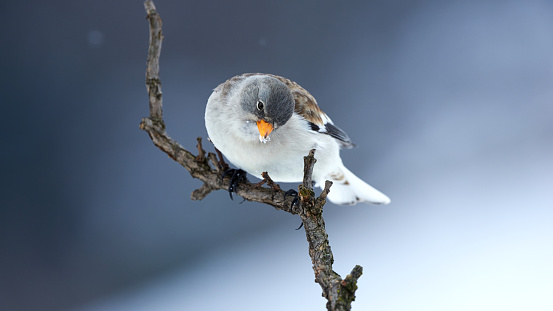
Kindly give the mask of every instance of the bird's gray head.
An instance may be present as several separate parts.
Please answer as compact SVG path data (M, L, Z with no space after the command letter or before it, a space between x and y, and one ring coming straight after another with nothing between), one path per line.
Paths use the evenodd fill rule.
M264 142L268 140L267 136L275 129L285 124L291 117L293 113L295 104L293 96L289 88L284 83L277 79L270 76L260 76L248 77L244 82L245 84L242 90L243 95L240 104L242 109L249 114L255 116L260 135L260 140Z

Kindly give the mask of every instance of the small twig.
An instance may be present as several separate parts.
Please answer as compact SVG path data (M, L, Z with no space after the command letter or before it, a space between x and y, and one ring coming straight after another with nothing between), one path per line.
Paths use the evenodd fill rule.
M273 189L273 190L277 191L281 191L281 190L280 186L273 181L270 177L268 173L269 172L263 172L262 175L264 181L266 181L267 185Z
M255 187L261 187L268 182L267 181L266 179L262 179L261 181L255 184L254 183Z
M221 168L219 166L219 161L218 163L217 155L213 153L209 152L208 154L208 158L211 164L215 167L218 172L222 174Z
M222 154L216 147L215 150L219 159L219 166L222 171L225 171L229 169L229 165L226 163Z
M309 156L304 157L304 172L303 187L306 188L311 189L312 187L312 178L313 168L316 162L316 160L314 156L315 152L315 149L311 149L308 155Z
M204 199L207 195L213 191L213 190L208 184L204 183L199 189L194 190L191 194L191 199L196 201Z
M333 182L329 180L326 180L325 182L325 186L322 192L319 197L319 199L327 200L325 199L330 191L330 187L332 186Z
M198 156L196 157L196 161L200 162L204 162L206 160L205 155L205 151L202 146L202 139L201 137L197 137L197 142Z
M347 275L345 279L340 282L340 288L339 293L340 295L338 303L344 306L343 309L348 310L348 306L352 304L350 303L355 300L355 293L357 289L357 281L363 272L363 268L357 264L353 269L351 273Z

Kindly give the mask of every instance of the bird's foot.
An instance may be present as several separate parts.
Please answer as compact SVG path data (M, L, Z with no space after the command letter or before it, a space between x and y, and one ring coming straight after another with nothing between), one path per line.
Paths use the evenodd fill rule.
M293 196L294 198L292 201L290 208L292 209L294 206L299 204L299 195L297 191L293 189L291 189L285 192L284 198L286 199L287 196ZM300 230L303 226L304 225L303 220L302 222L298 228L294 230Z
M258 183L254 184L255 187L259 188L265 184L266 184L271 187L274 191L281 191L281 190L280 186L273 181L270 177L267 172L263 172L262 175L263 179Z
M246 177L246 172L240 169L228 169L226 170L225 170L222 177L225 178L223 177L231 176L228 191L231 199L233 199L232 192L236 192L237 187L239 183L247 180Z
M285 200L287 196L293 196L294 198L292 202L290 207L293 208L293 206L299 204L299 197L298 192L292 189L291 189L285 192L284 198Z

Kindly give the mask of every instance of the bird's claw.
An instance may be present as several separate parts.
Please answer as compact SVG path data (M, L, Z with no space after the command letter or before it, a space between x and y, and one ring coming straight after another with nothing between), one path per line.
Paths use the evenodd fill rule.
M239 183L246 180L246 172L240 169L229 169L225 170L222 177L231 176L228 191L231 199L233 200L232 192L236 192L237 187Z
M287 196L293 196L294 198L291 204L290 208L293 208L293 206L299 204L299 199L298 192L293 189L289 189L291 190L286 191L284 197L285 200Z
M294 205L300 204L299 203L299 197L298 192L293 189L289 189L291 190L286 191L284 196L285 200L287 196L293 196L294 198L292 201L290 208L292 209ZM303 220L302 222L298 228L294 230L300 230L303 226L304 225Z

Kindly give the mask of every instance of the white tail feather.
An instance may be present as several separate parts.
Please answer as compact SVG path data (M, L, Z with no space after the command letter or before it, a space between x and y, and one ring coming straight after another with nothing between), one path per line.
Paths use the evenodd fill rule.
M386 204L390 203L390 199L387 196L366 183L351 172L345 166L341 165L341 167L335 172L326 177L326 179L331 180L333 184L327 197L333 203L341 205L347 205L345 204L353 205L359 202L365 202L373 204ZM324 181L318 183L319 186L324 186Z

